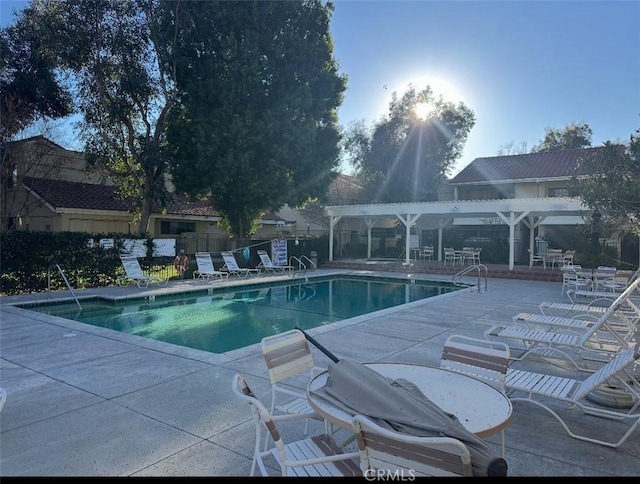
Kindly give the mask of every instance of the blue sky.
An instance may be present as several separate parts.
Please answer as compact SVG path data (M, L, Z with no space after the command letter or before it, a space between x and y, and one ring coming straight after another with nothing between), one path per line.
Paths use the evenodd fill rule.
M495 156L502 145L511 142L531 148L544 137L545 127L562 128L571 123L586 123L593 129L593 144L597 146L607 140L627 142L640 123L640 0L522 1L336 0L331 25L335 55L342 73L348 76L348 88L339 113L341 125L362 119L370 125L386 112L392 91L402 92L411 81L419 88L427 81L446 96L453 92L451 100L463 102L474 111L477 120L452 176L477 157ZM26 5L24 1L0 0L0 24L11 22L10 10Z

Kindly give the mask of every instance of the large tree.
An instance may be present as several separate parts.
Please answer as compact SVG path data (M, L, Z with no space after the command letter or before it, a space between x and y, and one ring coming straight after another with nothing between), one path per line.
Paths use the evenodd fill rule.
M362 123L353 124L347 134L345 146L352 163L366 182L367 198L374 202L392 202L433 201L438 199L437 190L452 168L455 162L461 155L467 137L475 123L475 114L461 102L457 105L443 101L441 97L435 97L430 85L419 91L412 84L401 97L394 92L389 107L389 113L369 128ZM427 115L419 112L426 105L429 109Z
M18 18L16 23L0 30L0 94L0 141L5 143L40 118L54 119L66 116L70 113L71 105L70 95L58 81L54 73L55 63L46 46L42 42L33 26L23 18Z
M245 237L255 230L257 221L266 211L276 211L286 203L295 207L325 192L337 172L340 134L337 122L337 110L346 86L346 78L338 74L329 27L333 5L316 0L297 1L192 1L185 4L179 21L180 43L177 69L182 105L172 113L168 136L172 147L172 174L176 189L197 197L207 197L221 214L232 237Z
M148 233L148 221L155 202L162 204L166 201L165 177L170 162L165 155L165 127L167 115L177 101L172 56L174 48L173 19L179 15L178 3L155 0L51 0L47 2L34 2L22 12L26 19L38 27L38 33L50 52L56 56L58 66L73 90L77 109L83 115L79 127L89 163L100 169L115 182L123 196L132 196L136 201L133 211L139 217L138 234ZM171 14L160 15L165 8L172 9Z
M630 138L628 145L624 146L609 141L605 142L603 151L596 156L586 156L580 161L577 180L579 194L586 204L592 208L604 213L614 220L621 221L635 233L640 236L640 128Z
M43 157L39 156L31 156L22 160L19 171L11 149L15 144L11 142L38 120L47 121L64 117L71 112L71 95L58 81L55 74L55 61L37 33L37 29L24 18L17 17L16 23L0 30L0 109L0 230L9 229L9 214L17 212L15 203L19 203L18 191L14 190L9 192L8 188L19 185L23 176L34 170L36 165L40 165Z
M545 128L545 138L532 148L531 152L538 152L560 150L587 148L591 146L592 140L592 129L585 123L579 125L575 123L571 123L561 129L549 128Z

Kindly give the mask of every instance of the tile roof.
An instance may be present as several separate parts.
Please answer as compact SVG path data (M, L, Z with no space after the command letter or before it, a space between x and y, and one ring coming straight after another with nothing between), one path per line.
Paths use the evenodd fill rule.
M66 208L121 211L128 212L132 205L132 199L121 199L117 194L113 186L42 178L24 177L22 183L44 201L55 209Z
M565 178L574 176L580 159L585 156L598 155L605 147L594 147L596 148L575 149L530 153L526 154L476 158L456 176L450 180L451 184L491 182L498 182L531 179Z
M119 197L114 186L29 177L24 177L23 184L55 209L63 208L82 209L104 210L129 212L133 203L133 198L123 199ZM167 210L168 214L187 216L219 216L218 212L205 201L189 202L186 197L176 195L172 201L168 203ZM160 212L158 207L155 212Z
M23 177L23 184L45 202L55 209L65 208L76 209L87 209L130 212L133 202L132 198L123 199L119 197L114 186L29 177ZM219 212L209 205L207 201L200 201L190 202L186 196L177 194L167 205L166 214L171 215L208 217L220 217ZM263 215L262 220L285 220L275 214L270 213ZM160 212L159 207L154 207L154 215Z

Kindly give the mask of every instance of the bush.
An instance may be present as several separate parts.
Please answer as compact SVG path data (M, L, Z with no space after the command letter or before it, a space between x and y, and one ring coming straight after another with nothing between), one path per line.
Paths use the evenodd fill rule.
M57 267L61 268L70 285L73 289L100 287L114 285L118 276L122 271L119 256L119 245L117 241L132 236L107 234L97 235L80 232L47 232L13 231L0 234L0 264L2 271L0 278L0 293L7 295L23 294L46 291L49 287L53 290L67 289L66 284ZM114 238L117 242L113 248L105 248L87 242L96 238Z

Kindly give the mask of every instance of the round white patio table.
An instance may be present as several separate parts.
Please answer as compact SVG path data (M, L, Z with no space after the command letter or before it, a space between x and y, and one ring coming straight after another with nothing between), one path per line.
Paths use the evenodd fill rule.
M509 423L512 412L512 403L505 393L480 380L448 370L420 365L396 363L367 363L366 366L391 379L403 378L413 383L433 402L446 412L455 415L465 428L479 437L483 438L503 430ZM329 371L324 371L310 380L307 389L307 398L311 407L321 416L330 422L348 430L352 429L351 421L352 415L315 396L312 392L325 385Z

